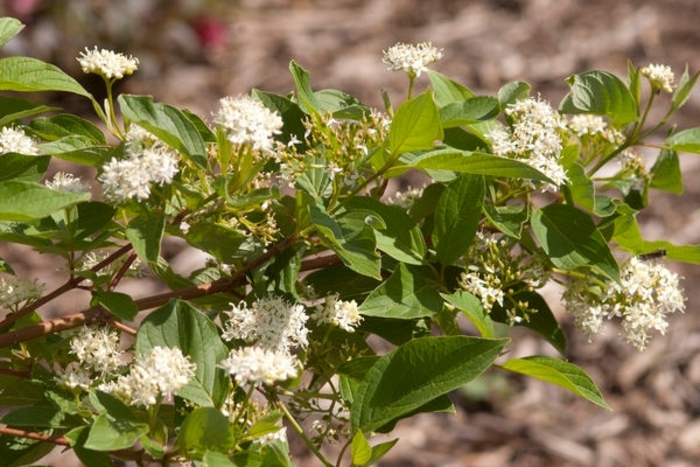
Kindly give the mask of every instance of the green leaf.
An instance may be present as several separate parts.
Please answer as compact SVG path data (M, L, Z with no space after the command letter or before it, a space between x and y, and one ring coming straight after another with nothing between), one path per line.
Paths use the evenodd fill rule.
M18 120L38 114L58 109L57 107L51 107L49 106L36 104L23 99L0 96L0 126L5 126Z
M0 458L4 467L24 467L32 465L50 453L56 447L51 443L47 443L11 436L0 436Z
M579 164L571 164L566 171L570 182L568 186L573 200L580 206L590 212L602 217L606 217L614 213L615 207L608 196L600 196L596 195L595 186L593 182L585 173L585 169Z
M123 94L118 97L120 108L125 117L149 131L169 145L187 155L194 162L201 167L207 167L207 153L205 144L196 125L184 114L179 110L167 104L155 103L151 96L127 95Z
M219 407L225 396L228 379L224 371L216 366L228 355L228 350L219 336L217 326L206 316L185 302L175 300L151 313L143 322L137 335L136 350L138 354L146 354L155 346L180 348L184 355L188 356L196 366L194 379L179 391L178 395L200 406Z
M532 212L531 223L533 232L554 265L559 268L569 271L584 266L590 266L597 270L611 279L619 282L619 266L611 252L606 241L596 227L591 217L578 209L567 205L553 204Z
M359 242L352 242L345 238L345 234L339 224L326 212L318 206L314 205L309 205L309 213L312 221L318 231L326 241L329 247L335 251L345 264L351 269L360 274L378 279L381 278L380 271L380 260L375 251L376 244L368 238L361 236Z
M559 386L570 391L607 410L612 410L604 400L600 392L591 378L580 368L573 364L549 357L541 356L533 356L524 358L507 360L503 365L504 369L536 378Z
M372 291L365 301L359 306L359 311L362 315L388 318L411 319L435 315L441 311L443 302L437 289L436 279L431 269L427 267L412 266L400 263L389 279Z
M673 134L665 140L664 146L670 150L691 153L700 154L700 127L696 127L689 129L683 130Z
M312 89L310 83L308 71L299 66L295 61L290 61L290 69L296 86L298 105L306 114L312 114L322 112L322 106Z
M118 292L111 292L93 291L93 300L119 319L125 321L130 321L134 319L138 313L138 309L130 295Z
M444 265L454 264L468 249L472 243L478 227L481 216L485 190L483 177L478 175L464 174L449 184L443 192L438 202L435 212L432 240L438 260Z
M239 248L247 238L239 231L222 225L209 222L202 222L191 226L185 237L188 243L212 255L219 261L223 263L229 263L240 254Z
M391 126L389 134L389 143L392 155L397 155L407 152L424 150L434 148L435 142L443 138L443 131L440 119L440 113L430 93L426 92L413 99L403 102L396 111Z
M8 426L17 427L52 428L66 428L67 426L64 420L64 415L57 407L51 406L31 406L27 407L21 407L8 413L3 416L0 422Z
M4 45L11 39L15 36L26 26L18 20L14 18L8 17L4 17L0 19L0 47Z
M13 153L7 153L0 156L0 181L12 180L17 181L39 182L42 179L49 165L51 158L50 156L32 156Z
M691 78L688 71L688 65L686 64L684 71L673 94L672 99L671 111L674 111L682 107L688 100L700 74L700 72L696 72Z
M201 467L237 467L237 464L231 461L227 455L223 453L214 451L206 451L202 457L202 461L199 463L194 464Z
M94 201L82 203L77 206L77 218L73 219L70 227L72 231L72 238L74 241L81 240L96 233L100 230L103 229L110 223L115 212L115 208L105 203Z
M508 158L491 154L462 151L450 148L443 148L422 154L410 163L410 167L421 169L446 170L457 172L508 178L514 178L529 179L554 183L550 179L540 172L523 162Z
M358 120L370 110L364 107L358 99L351 95L338 90L326 89L314 92L314 94L324 112L331 112L335 118L349 118Z
M486 313L480 300L469 292L459 290L453 294L440 294L445 301L463 313L472 323L478 330L482 337L490 338L495 336L493 323L488 313Z
M36 382L12 376L4 375L0 375L0 406L5 407L28 405L33 405L41 402L44 398L43 394L44 390L43 386Z
M61 114L53 116L37 118L31 121L29 125L35 134L39 136L43 139L52 141L60 138L71 137L84 137L83 141L87 141L87 145L102 144L106 144L106 139L103 132L90 121L71 114ZM86 146L82 146L74 149L81 149Z
M537 311L528 315L528 319L515 323L515 325L527 328L533 330L553 346L560 354L565 355L567 342L564 334L557 320L545 299L537 292L525 290L520 290L507 299L512 303L527 302L530 308ZM511 323L504 308L495 304L491 312L490 316L493 320L504 323Z
M370 460L368 461L366 465L373 465L387 453L399 440L398 438L387 442L380 443L372 447L372 452Z
M627 87L619 78L608 72L596 70L569 77L567 82L571 88L570 93L565 96L560 105L559 110L564 113L571 114L590 113L607 116L616 124L623 125L638 120L638 111L636 101Z
M528 83L519 81L510 82L501 87L498 92L498 100L502 108L505 108L507 105L516 103L517 101L526 99L530 96L531 87Z
M383 356L370 368L358 389L356 398L351 407L351 421L353 431L371 432L405 415L429 402L462 386L478 376L491 366L509 339L484 339L460 336L446 336L444 337L426 337L413 340L390 352Z
M294 138L300 141L306 130L303 123L304 119L306 118L304 113L298 105L286 97L271 93L264 92L259 90L253 90L252 95L263 103L269 109L278 112L282 117L283 122L282 133L282 141L286 144Z
M500 113L500 106L497 98L482 96L471 98L465 101L452 103L440 108L440 114L443 127L448 128L472 124L484 121L495 119Z
M440 108L455 102L460 102L475 97L475 93L466 87L435 71L429 69L428 74L434 93L434 98L436 103Z
M13 221L23 221L43 218L59 210L90 200L90 193L78 193L58 192L38 183L23 181L1 181L0 186L0 220Z
M82 426L72 430L65 435L74 451L77 456L84 465L92 467L114 467L115 465L108 454L101 452L83 448L89 434L89 426Z
M334 293L338 293L341 299L346 301L355 300L359 303L365 300L370 291L377 287L381 282L376 279L361 275L357 273L344 265L332 267L326 267L313 272L304 277L304 284L310 284L319 296L329 295Z
M520 206L516 204L501 206L496 206L490 203L486 202L483 204L484 212L490 222L499 230L503 233L511 237L519 239L521 236L523 228L529 217L529 212L527 206Z
M361 430L358 430L352 438L351 447L351 457L353 465L363 466L368 464L372 457L372 450L371 446Z
M374 228L374 232L377 243L377 249L386 253L393 258L404 263L418 265L423 262L427 249L423 235L418 226L403 209L393 206L389 206L379 201L369 197L354 197L347 203L346 208L350 211L355 210L368 212L380 219L384 225L381 229L371 223L370 226Z
M36 92L51 91L68 92L91 98L90 94L79 83L55 66L30 57L9 57L0 59L0 91Z
M134 446L140 436L144 435L150 431L147 423L137 421L136 417L128 407L116 398L108 394L97 392L91 392L90 397L92 404L101 412L90 427L90 431L83 447L97 451L110 451L120 449L128 449Z
M212 407L202 407L192 411L183 422L177 442L178 447L185 452L202 455L207 451L212 451L226 453L235 446L235 439L233 433L233 427L227 418L217 409Z
M155 212L150 215L140 215L131 220L125 231L126 236L131 243L134 249L141 258L150 263L156 263L159 257L165 221L163 216L159 216Z
M683 184L678 152L662 149L658 157L650 171L652 177L649 187L680 195L683 191Z

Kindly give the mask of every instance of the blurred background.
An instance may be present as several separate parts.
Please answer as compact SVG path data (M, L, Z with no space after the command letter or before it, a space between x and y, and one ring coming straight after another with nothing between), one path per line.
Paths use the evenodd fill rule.
M254 88L285 94L294 88L288 65L292 59L310 72L314 89L335 88L357 96L368 105L382 108L380 90L385 89L396 102L406 91L405 75L386 71L381 52L396 43L430 41L444 50L444 58L432 67L480 93L491 94L508 81L523 80L556 106L566 92L565 77L591 69L603 69L625 76L628 60L640 67L654 62L670 65L678 78L687 64L692 74L700 69L700 3L696 0L443 0L242 0L238 1L74 0L0 0L0 14L20 18L28 28L0 51L0 55L27 55L57 64L99 95L101 84L82 74L75 58L86 47L99 46L139 57L139 72L120 83L120 92L142 93L208 117L221 96L247 93ZM549 304L561 318L569 343L567 358L591 373L614 411L608 413L555 387L493 371L453 396L459 413L422 416L400 423L394 434L402 439L380 466L636 466L692 467L700 464L700 323L698 319L700 267L666 261L669 267L682 274L688 299L686 314L672 317L667 336L656 336L643 354L622 343L613 328L591 343L573 328L558 304L559 290L548 291ZM651 193L651 206L640 218L646 239L667 239L675 243L700 243L700 171L696 156L682 155L685 191L681 196ZM553 354L553 349L528 333L516 329L510 355ZM47 258L22 259L19 252L2 253L5 260L24 262L25 270L49 277L54 272ZM676 120L683 127L700 126L700 93L696 90ZM59 105L91 116L87 103L69 96L54 96ZM317 466L302 450L294 447L296 466ZM51 465L76 465L56 454ZM418 86L425 86L427 79L419 78Z

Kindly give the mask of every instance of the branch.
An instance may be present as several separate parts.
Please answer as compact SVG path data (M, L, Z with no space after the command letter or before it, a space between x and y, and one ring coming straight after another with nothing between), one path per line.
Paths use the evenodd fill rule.
M18 437L40 441L53 443L54 444L64 446L70 446L69 440L64 437L57 437L49 435L42 434L34 432L7 427L0 427L0 434L9 436Z

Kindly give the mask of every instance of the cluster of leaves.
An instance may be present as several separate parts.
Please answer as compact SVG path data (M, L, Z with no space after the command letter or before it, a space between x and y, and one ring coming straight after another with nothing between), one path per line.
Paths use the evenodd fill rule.
M16 92L63 91L88 98L113 134L107 136L89 120L15 97L0 97L0 126L19 125L40 141L41 156L8 153L0 156L0 239L65 259L66 284L2 317L0 324L0 406L13 409L3 417L0 456L7 465L26 465L45 455L56 444L69 446L87 466L114 465L114 458L166 465L187 460L197 465L291 465L286 441L256 442L280 429L283 419L328 466L318 441L302 425L301 414L312 412L330 417L346 411L345 449L352 465L370 465L396 443L369 445L370 433L391 431L398 420L423 412L454 410L447 394L476 378L492 366L551 382L607 409L593 381L580 368L564 360L541 356L498 360L510 339L497 337L494 322L512 323L503 304L487 311L479 299L459 286L460 274L470 270L465 258L480 231L498 232L526 256L542 256L549 269L561 275L592 274L616 282L621 272L611 248L637 255L664 247L670 259L700 263L700 248L642 239L635 215L646 206L648 188L681 192L678 151L700 153L700 128L668 133L643 189L621 189L622 179L593 180L596 172L624 149L640 144L685 103L697 78L685 73L672 97L670 110L659 125L646 126L639 70L631 66L627 83L607 72L593 71L570 78L571 92L560 102L560 113L602 115L626 136L619 144L587 161L578 142L565 146L562 157L569 180L559 193L539 193L552 179L523 161L494 154L487 134L497 128L507 106L530 95L530 86L520 81L503 86L497 97L481 96L438 72L429 71L430 89L388 109L390 124L381 127L375 113L353 97L335 90L313 91L307 72L295 63L289 65L297 87L290 97L255 90L252 95L283 118L279 148L290 148L284 157L261 159L252 152L236 150L220 127L212 128L201 117L145 96L121 95L105 110L72 78L53 66L25 56L0 59L0 90ZM304 303L311 288L317 296L336 295L344 301L356 300L364 320L353 334L321 324L311 330L309 346L297 355L310 377L257 387L267 404L262 415L230 418L221 412L232 399L242 414L254 411L250 392L236 384L219 365L233 344L222 340L220 321L231 303L273 295ZM52 370L75 359L66 352L70 329L95 322L128 332L139 314L133 353L141 356L155 347L178 347L196 366L194 378L175 395L174 402L148 411L93 388L79 394L59 386ZM136 123L180 154L180 171L170 184L154 186L147 200L104 201L85 193L63 192L42 184L52 157L100 171L110 159L126 157L122 129ZM528 303L528 317L515 322L536 332L564 356L567 341L546 301L524 280L514 280L508 300ZM113 263L138 257L169 291L139 300L115 290L127 268L114 268L110 274L99 274ZM214 262L186 277L174 272L160 251L167 236L179 237L212 257ZM412 170L422 171L433 179L408 210L385 202L386 181ZM76 288L92 295L89 309L45 322L36 310ZM0 20L0 44L22 29L15 20ZM80 261L96 251L109 253L89 270L80 270ZM382 354L367 342L370 335L393 349ZM466 335L460 318L471 320L480 335ZM108 116L118 102L123 124ZM292 176L293 189L282 189L278 182ZM3 271L12 275L11 266L2 261Z

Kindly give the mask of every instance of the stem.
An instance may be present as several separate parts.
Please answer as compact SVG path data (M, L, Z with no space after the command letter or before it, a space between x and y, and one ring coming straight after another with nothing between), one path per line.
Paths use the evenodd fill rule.
M219 279L209 283L191 287L177 291L172 291L138 300L134 302L139 310L146 310L167 304L173 298L188 300L227 291L246 283L248 273L289 247L297 239L297 235L293 234L237 271L235 275ZM65 316L33 325L10 332L0 334L0 348L8 347L29 340L53 333L79 327L94 320L104 319L106 312L101 306L95 306L81 312ZM16 316L21 311L7 317L16 320ZM123 247L121 250L129 251ZM82 282L82 278L76 278Z
M282 402L278 401L277 400L276 405L283 413L285 417L288 421L294 430L302 439L307 446L318 459L327 467L334 467L333 463L327 460L323 454L320 451L311 441L304 432L302 428L290 413L286 407Z
M86 279L82 277L74 276L69 279L66 283L44 296L26 305L21 309L14 313L6 316L4 320L0 321L0 329L9 326L21 318L29 314L58 297L67 292L78 287L80 283ZM131 249L131 244L127 244L122 247L105 259L93 267L91 271L96 272L114 261Z
M57 437L49 435L46 435L34 432L7 427L0 427L0 435L4 435L23 438L52 443L57 445L69 447L71 443L64 437Z

